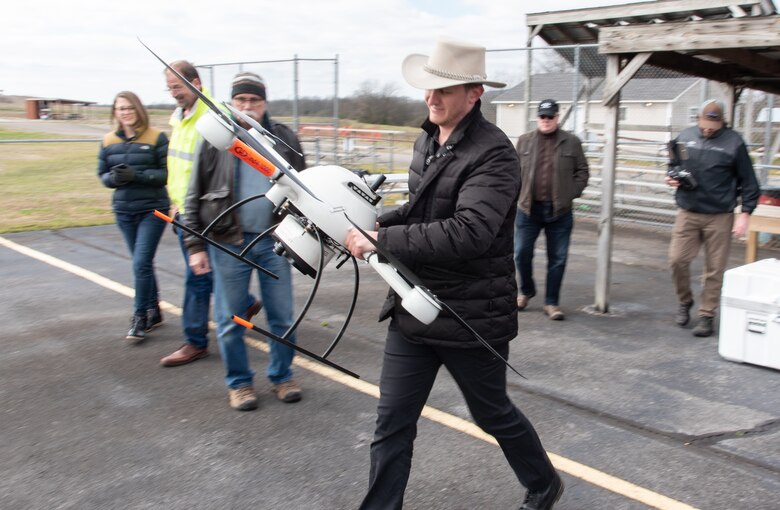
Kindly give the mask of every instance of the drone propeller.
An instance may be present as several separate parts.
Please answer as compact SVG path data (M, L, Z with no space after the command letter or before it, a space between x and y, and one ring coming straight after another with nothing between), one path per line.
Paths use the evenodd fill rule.
M241 147L233 153L243 159L248 148L252 151L246 155L250 164L268 176L267 171L271 165L292 181L299 187L317 201L321 201L297 176L297 174L286 161L273 151L265 147L221 109L202 92L146 45L139 37L138 41L171 72L181 80L209 109L215 113L225 126L225 128L230 130L237 139L248 147Z
M176 70L172 67L158 55L138 37L138 41L171 72L181 80L189 90L198 96L198 98L220 117L224 121L229 125L235 124L229 116L227 115L219 108L203 93Z
M232 113L238 118L242 120L268 139L273 143L280 142L299 156L304 156L281 138L275 135L266 129L258 122L253 118L237 109L231 105L225 102L221 103Z
M262 134L266 135L270 133L258 122L253 118L234 107L226 102L221 103L235 116L239 118L248 124Z

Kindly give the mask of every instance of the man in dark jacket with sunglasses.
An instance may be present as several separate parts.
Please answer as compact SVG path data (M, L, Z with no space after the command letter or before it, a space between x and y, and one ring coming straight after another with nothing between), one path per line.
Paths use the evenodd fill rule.
M520 294L517 299L517 310L525 310L529 301L536 293L536 286L533 277L533 260L535 243L541 231L545 231L547 254L547 270L543 310L551 320L564 320L564 315L559 306L560 291L568 255L569 243L573 226L572 201L581 195L588 182L589 168L579 138L559 128L559 107L555 100L545 99L540 102L537 120L538 129L521 136L515 146L520 160L521 186L515 228L515 260L520 282Z

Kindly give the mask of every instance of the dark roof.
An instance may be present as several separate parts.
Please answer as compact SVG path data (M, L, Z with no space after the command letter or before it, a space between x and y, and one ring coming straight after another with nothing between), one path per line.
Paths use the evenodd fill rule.
M644 53L647 59L643 67L652 66L727 83L736 87L746 87L780 95L780 17L772 0L658 0L598 7L527 14L526 20L531 38L538 36L571 63L573 52L565 45L598 43L598 47L583 48L580 57L583 68L591 76L602 75L606 55L619 55L627 57Z
M700 78L686 77L684 78L635 78L629 81L621 91L621 101L673 101L697 82ZM531 76L531 101L535 102L547 98L552 98L562 102L569 102L573 96L575 73L547 73ZM493 99L493 104L525 101L525 80L519 84L505 91ZM592 100L600 100L603 93L603 79L591 96ZM585 84L585 77L579 76L579 88Z
M505 92L503 89L486 89L481 98L482 103L481 107L481 111L484 117L491 122L495 123L497 115L497 108L493 100Z
M70 99L56 98L34 97L29 97L25 100L29 101L33 101L46 102L67 105L92 105L97 103L93 101L72 100Z
M543 26L539 34L550 46L577 44L599 43L599 29L614 26L643 25L665 23L731 19L740 16L754 15L765 16L775 14L776 10L771 0L658 0L630 3L623 3L616 0L614 5L532 13L527 14L527 24L532 27Z

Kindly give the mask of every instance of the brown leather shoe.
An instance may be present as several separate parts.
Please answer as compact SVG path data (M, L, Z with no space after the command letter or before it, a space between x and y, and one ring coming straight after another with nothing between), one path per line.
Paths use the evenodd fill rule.
M544 311L548 316L551 320L555 320L557 321L564 320L565 316L561 310L557 305L544 305L543 308Z
M260 299L256 299L254 303L245 311L243 318L248 321L251 321L254 316L262 309L263 304Z
M522 294L517 297L517 307L519 311L523 310L527 307L530 297Z
M177 366L187 364L202 358L208 356L208 352L207 348L198 348L188 343L186 343L176 351L167 356L163 357L160 361L160 365L167 367Z

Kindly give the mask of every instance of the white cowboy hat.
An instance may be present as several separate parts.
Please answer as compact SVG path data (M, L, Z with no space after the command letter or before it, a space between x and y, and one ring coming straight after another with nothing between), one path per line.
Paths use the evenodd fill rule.
M507 84L488 80L485 71L485 48L466 42L444 37L440 37L431 55L413 54L406 57L402 64L402 73L405 80L413 87L426 90L433 90L463 84L478 83L502 89Z

